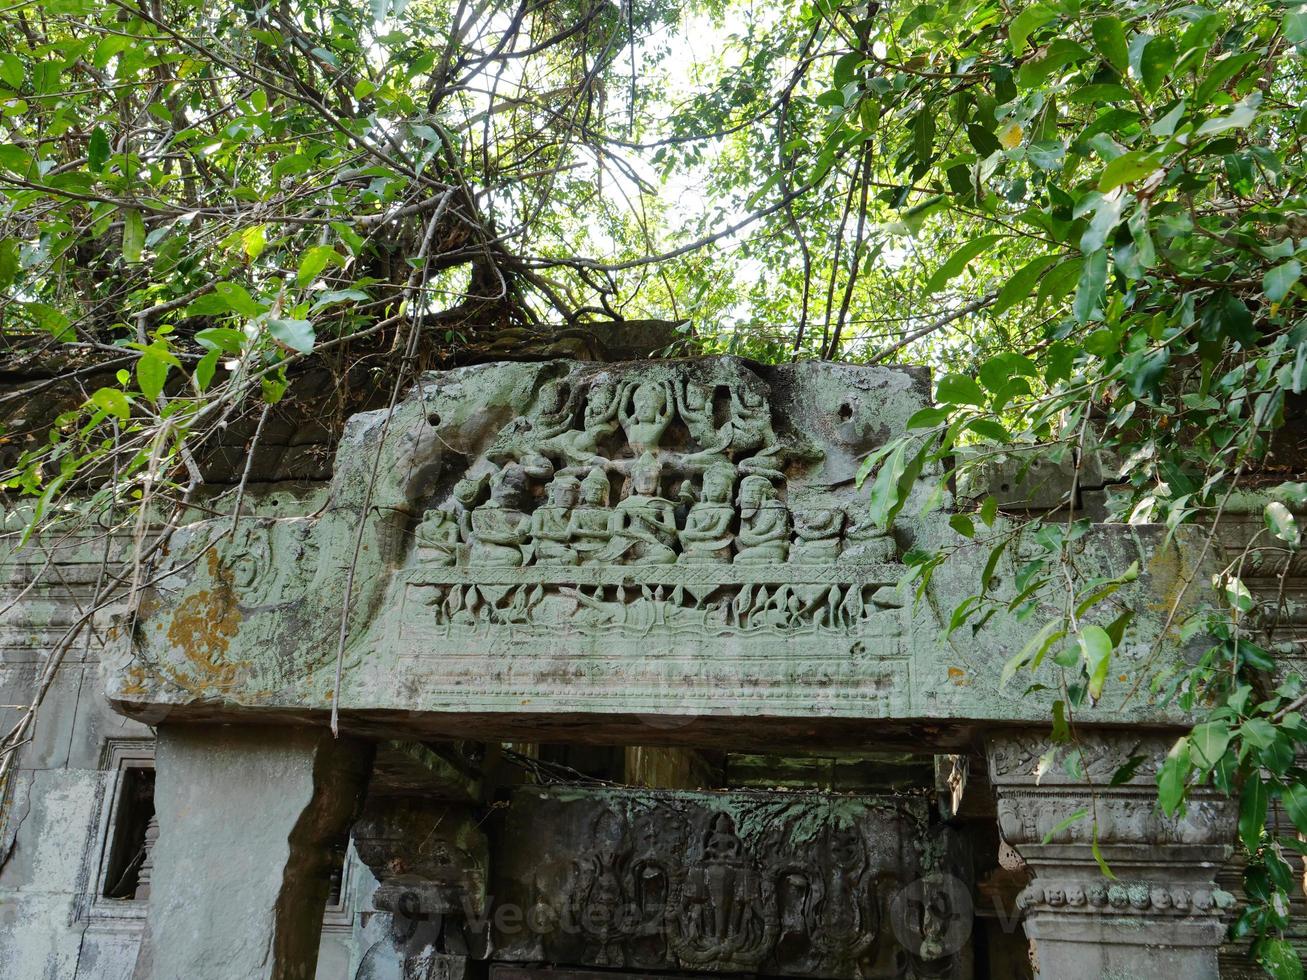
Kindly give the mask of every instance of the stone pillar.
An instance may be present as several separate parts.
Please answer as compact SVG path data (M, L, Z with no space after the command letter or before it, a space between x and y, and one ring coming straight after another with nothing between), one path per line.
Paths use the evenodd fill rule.
M353 832L356 851L380 882L372 900L379 917L389 917L389 927L364 954L356 980L464 980L470 955L485 953L488 846L477 809L468 802L453 802L425 796L371 796Z
M361 803L371 765L371 745L350 739L336 739L321 729L260 726L162 725L157 732L155 802L160 834L153 848L147 936L135 975L139 980L177 980L220 975L241 980L313 980L322 922L329 883L329 847L345 834Z
M1218 980L1217 951L1226 931L1220 915L1233 899L1216 887L1216 874L1231 852L1238 805L1212 790L1196 790L1182 814L1168 819L1157 804L1156 775L1174 738L1137 733L1082 733L1075 743L1057 746L1056 762L1049 764L1050 739L1043 733L1022 732L991 736L987 745L991 781L996 792L1000 833L1025 861L1034 878L1019 899L1039 976L1053 980L1159 980L1171 977ZM1113 787L1113 775L1133 760L1134 773ZM1092 852L1096 834L1099 854L1116 879L1105 876ZM1087 815L1061 826L1082 809ZM1067 773L1066 759L1078 752Z

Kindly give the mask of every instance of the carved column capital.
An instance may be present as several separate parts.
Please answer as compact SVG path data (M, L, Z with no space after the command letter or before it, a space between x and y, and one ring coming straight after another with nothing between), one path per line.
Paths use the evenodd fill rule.
M1044 975L1063 978L1187 976L1216 978L1216 950L1225 932L1220 916L1232 898L1216 886L1216 874L1231 852L1238 805L1213 790L1196 789L1182 812L1168 818L1157 803L1157 774L1175 737L1134 732L1083 732L1073 744L1055 745L1046 732L1029 730L992 735L986 746L1001 835L1028 864L1034 878L1018 899ZM1115 877L1106 875L1094 853L1095 845L1103 862Z

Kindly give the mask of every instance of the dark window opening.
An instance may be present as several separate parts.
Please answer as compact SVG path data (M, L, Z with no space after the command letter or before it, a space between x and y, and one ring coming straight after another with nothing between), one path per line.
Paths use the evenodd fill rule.
M154 801L155 770L151 767L133 766L123 769L111 829L112 836L104 878L104 898L125 900L143 900L148 898L152 863L150 851L158 833Z

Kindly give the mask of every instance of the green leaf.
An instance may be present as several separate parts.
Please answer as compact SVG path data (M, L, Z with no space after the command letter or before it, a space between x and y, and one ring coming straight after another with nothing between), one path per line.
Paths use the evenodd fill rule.
M905 455L906 447L900 443L882 463L871 488L869 498L871 518L877 526L886 527L889 522L889 516L896 503L899 480L905 470L906 464Z
M1140 76L1149 92L1156 91L1169 76L1175 67L1176 49L1174 41L1170 37L1158 36L1149 41L1142 52L1140 60Z
M1042 140L1031 143L1026 149L1027 157L1033 166L1046 171L1053 171L1061 168L1065 160L1065 144L1060 140Z
M1099 833L1097 821L1094 823L1091 849L1091 853L1102 875L1111 880L1116 880L1117 877L1108 864L1102 854L1099 843Z
M107 135L102 127L96 126L91 135L88 142L88 168L99 173L108 159L111 151Z
M140 262L144 244L145 234L143 221L140 211L133 209L122 209L123 221L122 250L124 259L127 263L132 264Z
M126 421L131 415L131 404L126 394L118 388L103 387L96 390L89 399L91 403L107 414L115 416L121 420Z
M1159 802L1164 812L1169 816L1173 816L1183 800L1189 772L1191 767L1189 737L1180 737L1174 744L1158 774Z
M1066 66L1084 59L1091 53L1079 44L1064 38L1058 38L1051 42L1042 58L1024 63L1018 71L1018 83L1023 88L1034 88L1044 83L1055 73Z
M1286 40L1296 45L1302 45L1307 43L1307 10L1300 9L1286 12L1282 22L1282 27Z
M293 349L302 353L309 353L313 348L316 338L314 329L310 321L299 319L271 319L267 321L268 332L278 341Z
M1121 185L1134 182L1150 174L1159 168L1161 158L1159 154L1140 151L1131 151L1120 156L1108 163L1099 179L1098 190L1104 194Z
M11 89L17 90L22 86L25 76L25 70L22 61L16 56L8 52L0 53L0 80Z
M961 246L930 276L925 285L923 295L929 295L940 290L952 279L959 275L971 261L991 247L996 242L1001 240L1003 236L995 234L981 236Z
M0 290L5 289L15 281L20 267L20 254L18 244L12 239L2 239L0 243Z
M906 424L908 430L914 429L933 428L948 420L951 411L944 408L928 407L919 410L911 416Z
M225 327L214 327L204 329L196 332L195 337L196 341L209 350L216 350L236 354L242 353L247 338L243 331Z
M1081 238L1079 249L1087 256L1103 248L1118 224L1125 205L1126 195L1119 191L1105 196L1099 195L1094 215Z
M1049 830L1042 839L1041 843L1046 845L1050 843L1056 836L1076 823L1086 818L1089 812L1087 809L1081 809L1076 811L1064 819L1060 821Z
M194 370L194 378L197 389L202 393L207 390L215 372L217 364L222 354L220 349L210 349L198 362Z
M1077 321L1082 324L1087 323L1100 306L1105 292L1107 265L1107 255L1103 248L1086 257L1076 289L1073 312Z
M1103 688L1108 674L1113 646L1111 638L1102 627L1091 625L1082 628L1077 638L1088 669L1089 676L1088 691L1092 701L1096 703L1101 697Z
M266 225L258 224L246 228L241 234L241 243L247 257L252 261L257 259L265 250L267 246L266 231Z
M263 311L262 307L254 301L244 287L237 283L231 282L218 282L214 288L214 294L221 302L227 311L234 312L245 318L252 319L260 315Z
M31 156L20 147L12 144L0 144L0 166L20 175L26 175L32 167L33 161Z
M1129 66L1129 55L1127 42L1123 25L1120 19L1111 15L1097 17L1091 24L1091 33L1095 48L1103 58L1122 75L1127 73Z
M1204 769L1214 768L1228 749L1232 735L1227 721L1209 721L1196 726L1190 736L1191 758L1194 764Z
M1264 511L1264 520L1269 530L1278 538L1296 547L1301 541L1300 530L1293 515L1285 505L1277 500L1267 504Z
M1254 854L1258 849L1266 819L1268 803L1268 789L1259 772L1255 771L1250 774L1241 794L1238 823L1239 835L1249 853Z
M326 267L331 262L340 258L331 246L316 246L307 250L301 259L298 269L296 279L297 285L303 288L312 282Z
M1251 94L1242 100L1226 115L1207 120L1196 131L1197 136L1207 136L1216 135L1237 128L1244 128L1250 125L1255 119L1262 100L1262 93L1258 91Z
M356 101L360 101L366 98L377 90L377 86L368 79L360 79L354 84L353 94Z
M999 316L1015 305L1027 299L1042 275L1059 257L1055 255L1045 255L1032 260L1015 273L1001 288L991 309L993 316Z
M1037 4L1026 8L1014 17L1009 25L1008 31L1010 46L1012 53L1019 56L1025 47L1027 39L1031 33L1053 20L1057 16L1054 11L1041 5Z
M1307 834L1307 784L1295 781L1285 785L1281 791L1281 800L1285 809L1297 830L1301 833Z
M1301 265L1297 259L1291 259L1265 272L1263 279L1263 290L1268 299L1275 304L1283 301L1299 278L1302 271Z
M39 302L24 303L24 310L28 313L39 328L49 333L58 341L68 341L75 339L76 333L71 320L66 314L52 306Z
M949 521L950 526L961 535L967 538L973 538L975 531L972 519L966 514L957 513L950 516Z
M162 393L170 366L169 360L163 356L158 344L153 344L142 351L136 365L136 375L139 388L144 396L153 401Z
M1301 959L1295 948L1289 940L1273 936L1265 936L1255 944L1255 957L1258 963L1272 980L1303 980L1304 972Z
M950 373L939 380L936 391L936 401L952 404L970 404L983 407L987 402L987 398L983 390L976 381L964 375Z

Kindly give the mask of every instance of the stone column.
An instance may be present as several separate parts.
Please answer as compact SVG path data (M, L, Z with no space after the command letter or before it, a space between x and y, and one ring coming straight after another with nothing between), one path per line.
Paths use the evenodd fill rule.
M147 937L134 975L140 980L177 980L220 975L241 980L313 980L322 922L329 883L329 847L346 832L361 803L371 765L371 745L350 739L336 739L322 729L261 726L162 725L157 737L155 802L160 831L152 855Z
M464 980L470 954L484 953L488 844L476 809L468 801L455 802L424 796L371 796L354 831L355 849L380 882L372 900L379 917L389 917L389 928L363 955L357 980Z
M1040 977L1061 980L1159 980L1175 976L1193 980L1218 980L1217 951L1226 930L1220 916L1233 898L1216 887L1216 874L1230 854L1238 805L1212 790L1197 790L1179 817L1167 818L1158 806L1156 775L1174 737L1128 733L1082 733L1074 744L1057 745L1056 762L1049 764L1048 752L1055 747L1046 734L1024 732L992 736L987 743L990 777L996 793L1000 833L1028 865L1034 877L1019 899ZM1113 787L1112 779L1122 766L1135 761L1134 773ZM1104 875L1092 851L1096 835L1100 856L1115 878ZM1082 809L1087 815L1061 826ZM1077 752L1068 774L1065 760Z

